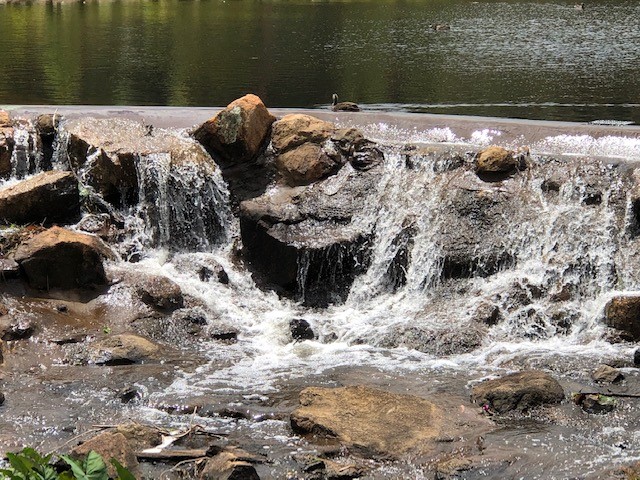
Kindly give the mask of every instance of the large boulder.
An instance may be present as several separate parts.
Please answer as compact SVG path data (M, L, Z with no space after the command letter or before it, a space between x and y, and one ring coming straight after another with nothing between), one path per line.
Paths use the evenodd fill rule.
M538 406L560 403L564 398L564 392L562 386L551 376L543 372L531 370L506 375L501 378L485 381L473 387L472 392L472 400L479 405L487 405L489 409L499 413L505 413L513 410L520 411L526 411Z
M490 422L479 414L476 409L461 406L459 398L448 403L438 399L430 400L412 395L398 394L363 386L352 386L339 388L310 387L300 392L300 406L291 415L291 425L295 432L338 440L342 444L369 454L396 457L409 453L429 453L440 438L457 439L451 442L451 448L460 448L461 437L472 438L491 429Z
M107 281L103 266L103 259L115 259L113 252L97 237L72 231L59 227L53 227L28 239L17 248L14 257L32 287L40 289L68 289L80 287L91 287L95 285L105 285Z
M608 326L616 329L622 332L624 336L633 341L640 341L640 295L626 295L612 298L605 307L605 322Z
M279 153L287 151L297 147L307 142L321 144L330 138L333 134L335 130L335 125L330 122L324 121L312 116L303 114L288 114L273 124L272 139L272 144L275 151Z
M14 147L13 129L10 127L1 125L2 121L0 119L0 178L8 178L12 171L11 159Z
M31 223L45 224L60 223L72 223L78 219L80 212L80 200L78 183L72 172L51 171L42 173L10 187L0 190L0 216L5 222L18 224Z
M260 98L252 94L248 94L232 102L214 117L203 124L194 131L193 135L212 155L216 154L229 163L235 163L248 161L256 157L261 151L265 143L275 118L269 112Z
M286 151L276 157L276 166L279 172L286 183L292 186L306 185L326 177L341 167L343 163L342 157L336 152L330 153L320 145L308 142L291 150Z

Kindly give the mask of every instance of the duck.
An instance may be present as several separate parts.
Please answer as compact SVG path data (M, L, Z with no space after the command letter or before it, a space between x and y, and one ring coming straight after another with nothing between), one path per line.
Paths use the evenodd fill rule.
M585 4L583 3L578 3L580 4L575 4L574 7L577 10L584 10L585 6Z
M338 95L334 93L332 96L332 108L331 106L332 111L360 112L359 106L355 103L351 102L338 102Z
M431 24L429 27L434 30L437 31L446 31L451 29L450 25L446 23L441 23L439 24Z

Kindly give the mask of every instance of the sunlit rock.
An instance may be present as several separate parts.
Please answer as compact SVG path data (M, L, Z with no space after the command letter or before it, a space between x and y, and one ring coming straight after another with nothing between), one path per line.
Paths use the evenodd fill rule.
M275 117L271 115L260 98L251 93L232 102L224 109L194 131L193 135L211 154L219 155L227 162L232 163L249 161L257 156L263 148Z
M505 413L513 410L520 411L526 411L538 406L561 403L564 398L564 392L562 386L550 375L540 371L530 370L507 375L497 379L485 381L474 386L472 390L472 400L479 405L486 406L492 411L499 413Z
M85 441L71 450L70 455L77 459L84 458L93 450L102 457L108 467L108 472L111 478L117 478L117 472L110 459L115 459L125 468L135 475L139 475L139 465L134 451L125 436L120 433L109 432L103 432Z
M591 376L594 381L604 383L617 383L621 382L625 378L623 373L619 369L612 367L608 365L600 365L592 374Z
M412 395L398 394L364 386L352 386L339 388L310 387L300 392L300 406L291 415L291 425L295 432L303 434L313 434L318 438L336 441L367 456L377 456L398 457L409 453L424 454L435 450L438 439L443 438L456 439L449 443L451 449L460 448L465 443L461 437L473 438L478 434L491 430L491 423L479 415L477 408L461 405L459 400L449 403L442 398L427 399Z
M0 216L5 222L18 224L33 223L43 224L62 223L73 223L80 216L80 200L78 183L74 175L69 172L52 171L43 173L12 186L0 190Z
M492 146L478 153L476 160L476 171L480 174L484 174L507 173L515 170L518 163L512 152L502 147Z
M102 339L95 341L87 346L88 354L87 359L90 363L94 363L100 365L122 365L137 364L146 362L159 360L159 355L161 351L160 347L156 344L141 336L129 333L123 334L109 335Z
M334 124L330 122L324 121L312 116L303 114L290 114L277 121L273 124L272 139L272 144L275 151L279 153L288 151L301 145L308 142L317 144L321 144L331 138L335 130Z

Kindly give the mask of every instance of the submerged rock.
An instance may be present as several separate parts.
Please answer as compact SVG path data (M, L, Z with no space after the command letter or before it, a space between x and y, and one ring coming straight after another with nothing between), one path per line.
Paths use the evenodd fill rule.
M427 453L433 450L439 438L445 437L459 439L461 435L469 436L476 432L485 432L491 429L490 422L473 411L465 409L458 404L452 407L412 395L397 394L364 386L353 386L338 388L309 387L300 393L300 407L291 414L291 425L295 432L306 434L313 434L321 438L335 439L350 448L370 456L380 455L395 458L408 453ZM456 440L450 446L457 449L460 445Z
M289 323L291 334L294 341L299 340L312 340L316 337L308 321L301 319L292 319Z
M137 364L152 360L157 360L160 352L160 347L143 337L133 334L124 334L112 335L92 343L89 346L88 360L93 363L100 365L122 365Z
M193 134L194 138L199 142L213 155L218 155L228 163L237 163L251 160L259 154L265 143L275 117L271 115L260 98L255 95L249 94L234 101L215 116L196 129Z
M608 326L621 331L629 339L635 341L640 340L640 295L616 296L605 306L605 322Z
M560 403L564 398L564 392L560 384L551 376L543 372L531 370L507 375L497 379L485 381L473 387L472 392L472 400L479 405L486 405L492 410L498 413L506 413L513 410L526 411L537 406Z
M14 258L32 287L40 289L65 289L89 287L106 284L107 280L103 266L103 259L115 259L113 252L97 237L72 231L59 227L53 227L32 237L20 245L14 254Z
M80 212L80 200L78 183L74 175L70 172L51 171L42 173L10 187L0 190L0 216L4 222L20 224L31 223L45 224L49 225L53 223L73 223L78 219Z

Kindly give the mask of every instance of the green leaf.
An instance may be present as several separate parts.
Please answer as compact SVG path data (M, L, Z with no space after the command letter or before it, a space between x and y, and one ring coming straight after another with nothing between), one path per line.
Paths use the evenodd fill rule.
M95 451L90 451L85 461L85 467L86 475L89 480L109 480L109 476L107 471L107 467L101 456Z
M18 454L8 453L7 452L6 456L11 466L16 472L20 474L26 479L27 479L31 469L28 464L23 457Z
M67 463L70 466L76 480L89 480L82 466L77 462L66 455L61 455L61 459Z
M117 459L113 458L112 457L111 462L114 466L116 469L119 479L120 480L137 480L133 474L127 469L119 463Z

